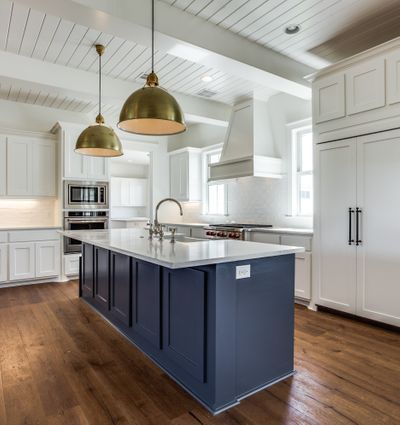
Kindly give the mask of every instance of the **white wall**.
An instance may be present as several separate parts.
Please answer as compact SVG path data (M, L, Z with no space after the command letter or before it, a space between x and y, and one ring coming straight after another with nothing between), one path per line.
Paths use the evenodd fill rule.
M269 224L280 227L291 227L312 228L312 217L288 217L288 180L286 176L282 179L250 178L242 178L229 181L228 185L228 216L216 216L202 215L201 203L184 203L184 214L183 221L190 222L208 222L213 223L230 221ZM268 102L269 120L274 140L274 146L277 156L281 157L287 171L288 157L287 124L311 117L311 102L285 94L278 94L271 97ZM215 137L207 136L214 131L208 127L204 133L197 126L188 140L189 146L203 147L214 144L223 139L219 130L215 131ZM164 215L169 219L181 220L172 205L165 209ZM183 138L179 142L175 139L169 143L169 148L181 148L183 142ZM201 141L197 141L197 137L203 134L207 137ZM196 145L192 144L192 140L196 141Z
M191 124L185 132L175 136L170 136L168 139L168 151L171 151L190 146L191 147L203 148L205 147L223 142L227 128L219 126L215 126L207 124Z
M149 165L136 164L132 164L124 162L111 160L110 165L110 176L115 177L139 178L148 178L149 169Z

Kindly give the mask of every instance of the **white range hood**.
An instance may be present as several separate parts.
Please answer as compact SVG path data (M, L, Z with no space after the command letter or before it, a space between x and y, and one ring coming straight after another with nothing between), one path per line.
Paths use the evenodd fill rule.
M270 122L267 103L259 100L252 100L234 106L225 139L220 161L209 166L209 181L213 181L252 176L257 177L278 178L282 178L282 159L274 157L274 146L272 134L270 127Z

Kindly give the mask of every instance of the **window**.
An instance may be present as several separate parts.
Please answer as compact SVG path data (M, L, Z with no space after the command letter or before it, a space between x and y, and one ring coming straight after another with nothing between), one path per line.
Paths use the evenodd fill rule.
M292 164L290 176L290 193L291 215L304 216L312 216L313 212L313 141L312 128L308 121L292 126L290 135L291 141L291 156Z
M205 171L203 175L206 177L204 184L205 189L204 200L203 213L213 215L227 215L227 189L226 184L214 182L208 182L209 170L209 164L211 164L219 162L221 154L221 149L219 149L204 153L204 165Z

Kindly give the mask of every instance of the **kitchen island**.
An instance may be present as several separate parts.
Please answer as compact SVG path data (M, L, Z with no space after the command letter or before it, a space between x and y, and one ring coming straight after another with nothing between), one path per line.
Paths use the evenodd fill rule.
M63 231L63 236L83 241L83 248L80 273L80 296L208 409L215 414L235 405L242 399L293 374L294 312L294 256L304 248L229 240L197 240L180 236L174 244L167 240L149 240L144 230L128 229L114 229L101 231Z

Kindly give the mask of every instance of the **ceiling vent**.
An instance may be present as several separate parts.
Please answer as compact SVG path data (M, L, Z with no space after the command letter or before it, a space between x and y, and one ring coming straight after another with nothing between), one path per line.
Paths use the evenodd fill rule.
M143 73L139 75L138 78L138 79L147 80L148 75L147 73Z
M217 93L213 91L205 89L204 89L200 91L196 94L203 97L210 98L216 95Z

